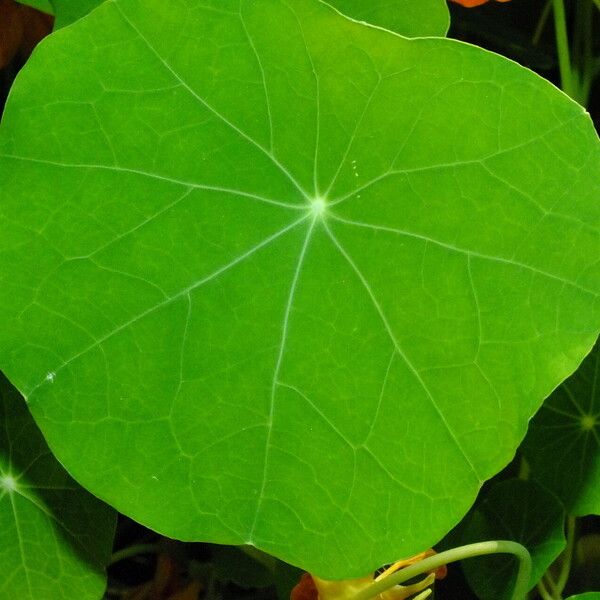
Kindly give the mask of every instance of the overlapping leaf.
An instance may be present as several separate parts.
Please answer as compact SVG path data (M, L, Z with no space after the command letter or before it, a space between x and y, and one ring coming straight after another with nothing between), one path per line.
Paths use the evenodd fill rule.
M18 0L19 3L27 5L49 14L53 14L54 10L52 4L51 6L50 0Z
M441 39L410 40L348 20L317 0L178 1L116 0L45 42L22 74L11 96L0 140L2 188L0 231L0 364L26 397L53 450L85 486L136 519L173 537L251 544L327 578L360 577L376 566L432 545L463 516L484 480L507 464L543 398L573 371L591 347L599 328L599 142L584 111L540 78L510 62L467 45Z
M367 3L363 0L325 0L330 4L349 17L382 27L408 37L433 36L445 36L449 26L449 14L446 2L438 0L380 0L371 0Z
M479 500L463 527L462 542L469 543L490 539L503 539L519 542L529 550L532 558L532 570L530 584L532 588L567 545L563 531L564 511L558 499L534 482L512 479L493 485ZM512 599L517 567L517 559L504 555L498 555L466 560L463 567L471 587L481 600Z
M574 375L566 381L549 397L533 420L522 448L531 468L531 476L556 494L563 502L568 512L574 515L600 514L600 347L598 343Z
M27 410L23 400L4 378L0 376L0 562L3 571L0 580L0 597L24 600L69 600L73 598L96 600L102 595L105 584L104 568L110 556L115 519L114 512L76 484L53 457Z
M55 30L68 25L87 15L91 11L100 5L105 0L48 0L52 6L55 16L56 14L55 25Z

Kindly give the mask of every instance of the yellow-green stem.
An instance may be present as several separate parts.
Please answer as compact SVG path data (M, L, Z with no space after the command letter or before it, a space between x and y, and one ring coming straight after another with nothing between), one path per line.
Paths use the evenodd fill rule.
M553 0L553 7L555 30L556 41L562 90L574 99L573 76L571 67L569 45L568 40L565 11L564 7L563 0Z
M115 552L112 556L108 564L111 565L122 560L143 554L154 554L158 552L160 547L159 544L139 544L127 547Z
M529 587L529 583L531 572L531 557L527 549L522 545L512 541L500 540L475 543L455 548L431 556L400 570L360 591L350 600L368 600L375 597L396 585L397 585L424 573L433 571L442 566L457 561L478 556L502 553L512 554L519 559L519 567L512 600L525 600Z
M556 584L557 590L561 595L567 583L570 573L575 540L575 517L568 516L566 523L566 531L567 545L563 554L560 570Z

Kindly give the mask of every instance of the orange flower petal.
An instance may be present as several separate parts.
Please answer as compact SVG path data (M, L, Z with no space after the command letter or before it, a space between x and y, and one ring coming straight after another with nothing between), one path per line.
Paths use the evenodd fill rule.
M452 1L461 5L464 7L470 8L479 6L486 3L490 1L491 0L452 0ZM502 2L507 2L511 0L497 0L495 1Z
M290 600L318 600L318 591L313 579L309 573L304 573L299 582L293 589L291 593Z

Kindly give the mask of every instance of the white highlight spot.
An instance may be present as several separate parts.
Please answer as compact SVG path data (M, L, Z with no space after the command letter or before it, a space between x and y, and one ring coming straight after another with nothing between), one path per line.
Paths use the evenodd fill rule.
M327 205L326 200L320 197L317 197L311 200L311 206L312 212L315 217L321 217L326 211Z
M52 383L55 380L56 374L55 372L50 372L48 373L47 374L45 380Z
M5 475L0 478L0 488L2 488L9 492L15 491L17 488L17 483L15 479L10 475Z

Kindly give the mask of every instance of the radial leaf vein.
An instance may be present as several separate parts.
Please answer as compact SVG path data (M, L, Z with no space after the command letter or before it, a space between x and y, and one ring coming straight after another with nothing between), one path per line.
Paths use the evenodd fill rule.
M230 269L241 263L260 250L308 219L310 214L303 216L280 230L269 236L232 260L191 285L162 301L141 312L98 339L78 353L74 355L52 370L55 375L75 360L82 356L148 315L188 294L218 277ZM34 392L48 381L45 377L31 389L26 395L29 401Z
M297 287L304 261L316 223L318 217L313 217L307 230L295 269L284 313L281 331L281 337L272 379L270 391L269 412L267 419L267 429L265 439L265 446L263 462L263 470L254 519L249 534L249 543L253 543L256 528L264 497L268 471L268 460L272 434L275 409L277 387L279 383L279 376L283 360L288 333L289 322Z
M365 289L384 326L387 333L398 353L425 393L436 413L446 429L456 447L475 476L480 479L476 469L471 460L464 450L452 428L450 426L428 387L418 371L408 357L399 343L378 300L365 277L352 258L333 233L327 224L325 224L325 229L334 245L345 259L353 270Z
M234 195L291 210L304 210L305 206L296 204L288 203L241 190L227 187L203 184L171 177L138 169L111 165L76 163L68 163L15 155L7 154L0 154L0 158L5 158L66 168L100 170L132 174L182 186L191 190L197 190L219 192Z
M269 159L292 184L300 193L307 201L309 197L299 183L283 164L276 158L272 152L265 148L211 105L182 78L169 63L154 47L148 39L139 29L127 16L117 2L114 5L120 13L122 17L134 31L140 39L163 66L190 94L194 98L210 112L232 130L245 140L255 147Z
M457 253L463 254L467 256L505 264L521 268L570 286L581 291L597 297L599 294L595 291L570 280L565 279L552 273L537 268L525 263L506 258L481 253L443 242L434 238L421 234L417 234L406 230L348 219L332 214L328 216L334 220L352 226L390 233L420 240L431 243Z

